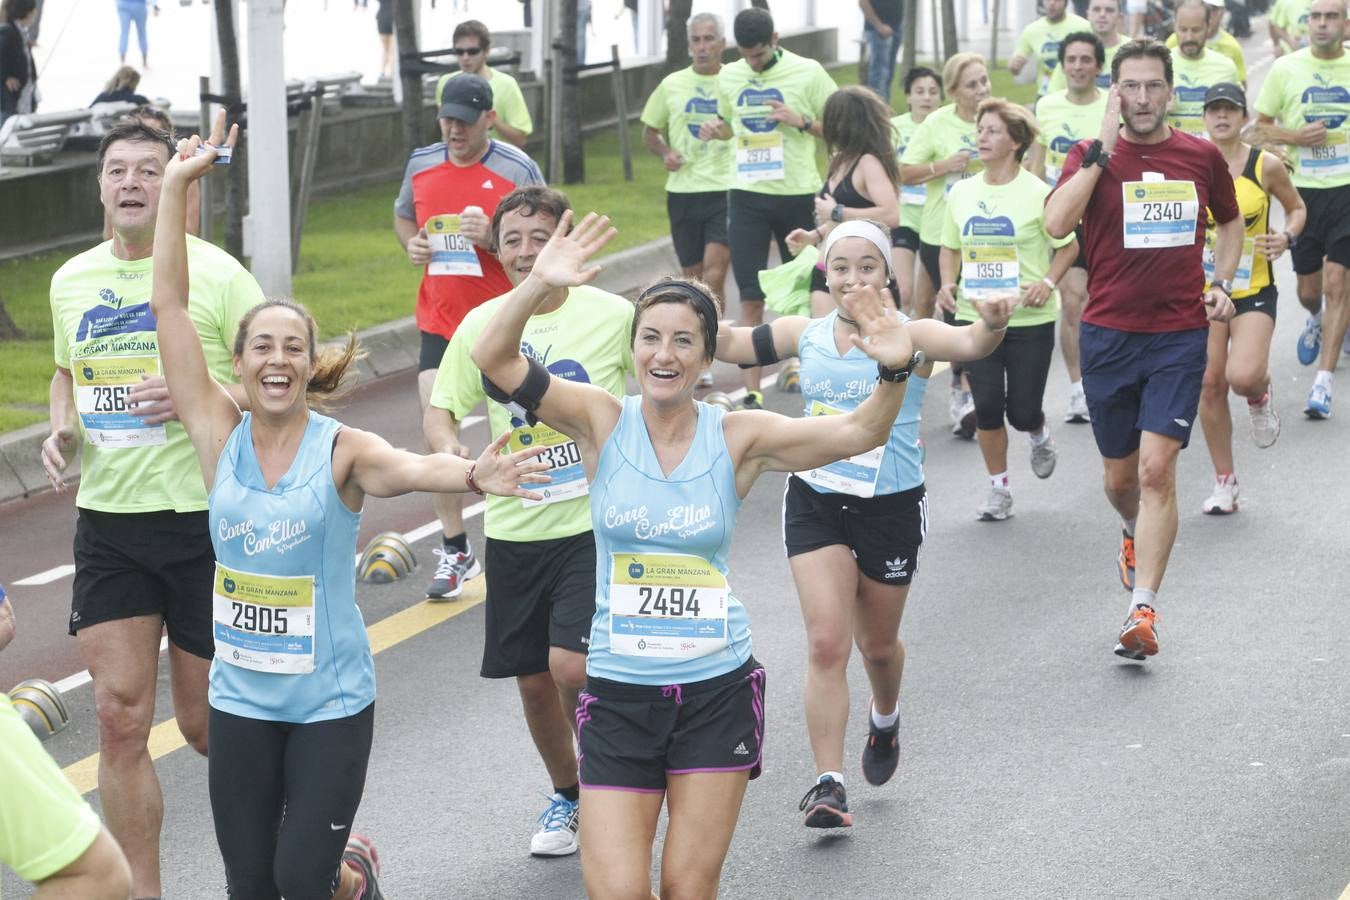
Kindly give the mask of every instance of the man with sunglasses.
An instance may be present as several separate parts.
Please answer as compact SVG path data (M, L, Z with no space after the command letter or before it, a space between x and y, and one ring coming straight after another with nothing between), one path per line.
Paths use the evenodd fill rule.
M1065 237L1082 221L1090 298L1079 329L1082 378L1095 439L1103 459L1106 497L1121 518L1123 535L1118 558L1119 580L1132 596L1114 653L1139 662L1158 652L1155 601L1177 532L1176 463L1196 420L1206 359L1209 320L1228 321L1235 311L1231 296L1245 228L1225 159L1212 143L1168 126L1166 113L1173 86L1172 56L1160 42L1146 39L1128 42L1114 57L1111 86L1097 141L1081 141L1069 150L1059 182L1045 202L1045 228L1053 237ZM1208 208L1217 223L1214 276L1208 291L1202 261Z
M495 70L487 65L487 56L491 43L490 33L486 25L477 20L466 20L457 25L452 35L453 51L458 61L460 71L446 74L439 80L436 91L436 104L441 105L445 87L449 80L463 73L477 75L490 84L493 96L493 108L497 116L492 128L495 137L523 149L533 129L532 118L518 83L511 75Z

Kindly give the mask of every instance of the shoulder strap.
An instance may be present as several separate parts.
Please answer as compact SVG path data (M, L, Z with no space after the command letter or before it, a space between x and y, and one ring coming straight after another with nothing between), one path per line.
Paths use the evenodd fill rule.
M1262 159L1264 152L1261 148L1254 146L1250 148L1248 157L1243 172L1243 176L1249 179L1263 189L1264 187L1261 171Z

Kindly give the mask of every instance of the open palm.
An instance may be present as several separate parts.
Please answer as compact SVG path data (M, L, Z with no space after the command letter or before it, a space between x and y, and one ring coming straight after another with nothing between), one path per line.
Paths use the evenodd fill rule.
M586 265L591 257L606 245L618 232L610 226L608 217L589 213L572 229L573 213L569 210L562 215L550 240L540 252L533 265L531 275L554 288L573 287L591 282L600 271L600 265Z

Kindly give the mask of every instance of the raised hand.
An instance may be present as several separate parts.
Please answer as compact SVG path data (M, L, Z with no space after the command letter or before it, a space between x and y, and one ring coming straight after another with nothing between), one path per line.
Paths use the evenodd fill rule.
M851 342L866 354L889 368L897 369L907 367L913 354L913 347L906 327L893 306L888 306L878 291L869 285L854 287L846 287L841 297L841 303L850 318L856 321L861 335L850 335Z
M785 239L789 251L794 257L799 255L808 246L814 246L820 239L820 232L814 229L810 230L798 228L790 232Z
M1099 135L1102 145L1102 149L1108 153L1112 151L1119 135L1121 106L1121 99L1118 86L1112 85L1108 91L1106 105Z
M984 300L967 299L991 331L999 332L1006 329L1018 302L1017 294L1005 293L992 296Z
M216 147L234 147L238 137L238 124L231 125L227 137L225 131L225 112L222 108L216 117L210 137L204 143L198 134L179 140L176 153L165 169L165 181L188 183L205 175L212 167L217 157ZM198 148L204 148L204 152L198 155Z
M569 210L563 213L551 239L540 252L534 264L530 277L542 281L552 288L579 286L591 282L600 272L601 267L597 265L586 266L587 261L608 243L618 232L610 226L608 217L589 212L572 230L573 213Z
M511 435L509 429L492 442L475 461L473 469L475 482L485 492L500 496L518 496L533 500L543 499L541 495L522 486L527 483L547 483L552 479L542 473L550 468L549 464L536 458L548 448L543 444L509 454L501 454Z

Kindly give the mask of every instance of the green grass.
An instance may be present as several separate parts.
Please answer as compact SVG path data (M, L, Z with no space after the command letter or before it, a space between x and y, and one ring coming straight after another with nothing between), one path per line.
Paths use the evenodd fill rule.
M293 279L294 296L313 311L325 338L412 314L420 275L399 250L391 226L391 206L399 184L391 182L314 200L308 209L300 265ZM46 419L47 388L52 370L51 328L48 293L51 276L75 251L71 250L0 263L0 299L26 338L0 344L0 433ZM659 159L644 149L639 125L630 126L634 182L624 181L617 132L610 130L586 139L586 184L563 186L579 214L592 210L609 214L619 233L605 252L612 253L664 237L668 232L664 192L665 171ZM992 73L994 94L1025 103L1034 101L1035 85L1016 85L1005 69ZM831 72L839 85L857 84L857 66L848 64ZM892 94L898 108L904 104L898 86Z

